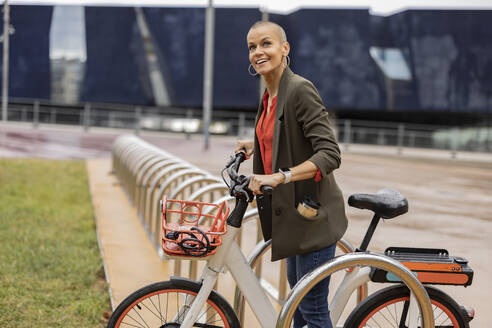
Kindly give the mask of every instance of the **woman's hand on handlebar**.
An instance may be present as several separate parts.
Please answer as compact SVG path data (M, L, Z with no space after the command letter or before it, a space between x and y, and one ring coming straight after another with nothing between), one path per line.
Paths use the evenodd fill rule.
M272 186L270 187L275 187L280 184L283 183L284 179L284 175L281 173L273 173L275 174L265 175L259 175L255 174L250 176L250 182L248 187L255 195L260 194L262 194L261 187L265 185Z
M240 151L244 151L246 152L247 160L253 154L254 146L254 141L252 140L237 140L237 144L235 149L234 152L236 153Z

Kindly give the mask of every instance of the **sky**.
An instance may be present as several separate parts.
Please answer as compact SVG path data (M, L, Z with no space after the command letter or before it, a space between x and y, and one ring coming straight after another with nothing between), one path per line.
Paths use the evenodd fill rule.
M260 5L270 12L277 13L290 13L302 7L307 8L317 7L324 8L369 8L373 14L384 15L389 15L407 9L485 9L492 10L492 0L383 0L213 0L214 6L249 7L259 7ZM150 6L206 6L209 0L84 0L8 0L12 4L38 4L91 5L101 5L103 6L114 5L135 6L133 5Z

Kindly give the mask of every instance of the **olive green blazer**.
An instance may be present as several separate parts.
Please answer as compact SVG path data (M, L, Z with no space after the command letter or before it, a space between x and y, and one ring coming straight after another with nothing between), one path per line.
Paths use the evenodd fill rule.
M311 179L278 185L272 192L271 215L259 213L265 240L272 239L272 261L321 249L338 241L346 231L347 224L342 193L335 180L332 171L340 166L341 160L339 147L329 121L329 116L314 85L310 82L286 68L280 80L275 115L272 162L273 172L277 172L279 168L287 167L291 168L307 160L313 162L321 171L323 178L318 183ZM314 220L307 220L297 212L296 205L307 196L322 204ZM255 133L255 142L253 162L253 173L264 174L258 140ZM260 102L255 124L256 126L263 110L263 103Z

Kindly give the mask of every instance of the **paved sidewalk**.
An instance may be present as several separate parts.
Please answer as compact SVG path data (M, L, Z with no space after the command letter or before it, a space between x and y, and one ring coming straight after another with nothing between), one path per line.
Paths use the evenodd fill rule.
M95 213L99 244L103 257L106 275L109 284L113 309L127 296L132 292L148 284L158 281L169 279L167 262L160 261L158 256L137 216L136 210L130 204L117 179L111 172L111 161L108 157L103 159L87 159L87 169L89 178L90 190Z

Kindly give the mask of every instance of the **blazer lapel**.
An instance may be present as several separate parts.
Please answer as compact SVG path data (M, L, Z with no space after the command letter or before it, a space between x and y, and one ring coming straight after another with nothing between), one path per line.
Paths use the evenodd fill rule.
M260 173L264 172L264 170L262 160L260 155L259 146L259 142L256 133L256 128L259 120L264 109L263 106L263 95L264 95L266 91L265 89L262 96L259 104L254 126L254 149L258 150L254 152L259 155L257 156L253 156L253 172L257 174Z
M280 131L280 123L283 116L284 109L286 97L286 91L288 83L290 79L293 74L289 67L286 67L282 75L279 85L277 96L277 102L275 112L274 134L273 139L272 162L272 170L274 174L275 172L278 158L278 154Z
M255 120L255 125L254 123L255 130L264 108L263 107L263 97L266 91L266 89L265 89L260 100L260 102L258 108L257 114ZM255 135L256 137L256 132Z

